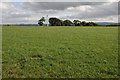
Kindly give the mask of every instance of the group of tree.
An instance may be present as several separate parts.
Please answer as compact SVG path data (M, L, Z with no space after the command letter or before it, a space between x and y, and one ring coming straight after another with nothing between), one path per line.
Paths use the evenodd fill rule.
M52 18L49 18L49 25L52 26L97 26L97 24L93 22L88 22L77 20L73 20L73 22L70 20L62 20L58 18L54 17L50 17ZM38 23L41 27L45 21L45 18L43 16L39 21L38 19Z
M72 26L74 24L69 20L64 20L64 21L57 18L49 18L50 27L51 26Z

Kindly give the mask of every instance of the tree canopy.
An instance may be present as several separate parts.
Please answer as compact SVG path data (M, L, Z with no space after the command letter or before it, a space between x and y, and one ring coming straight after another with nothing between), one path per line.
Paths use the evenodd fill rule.
M54 18L49 18L49 22L51 26L63 26L63 21L57 18L56 18L52 17Z
M58 18L54 17L50 17L52 18L49 18L49 25L52 26L97 26L97 24L93 22L89 22L77 20L73 20L73 22L70 20L62 20ZM45 18L43 16L39 21L38 19L38 23L41 27L45 21Z
M64 26L72 26L73 24L70 20L66 20L62 23L64 23Z
M45 21L45 18L43 16L39 21L38 19L38 23L41 27Z

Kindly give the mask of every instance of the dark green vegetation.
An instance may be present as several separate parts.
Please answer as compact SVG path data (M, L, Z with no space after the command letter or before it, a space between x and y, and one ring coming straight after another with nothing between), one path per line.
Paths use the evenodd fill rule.
M83 21L75 20L73 22L69 20L62 20L58 18L52 17L53 18L49 18L49 22L51 26L97 26L97 24L93 22L87 22ZM41 17L41 19L42 19L42 18Z
M44 21L45 23L45 18L43 16L39 21L38 19L38 23L41 27L43 24Z
M118 77L118 36L118 27L3 27L3 41L2 39L3 45L2 43L3 51L2 56L3 70L3 74L2 72L3 78L13 77L16 78L30 78L28 77L36 78L40 78L46 77L44 78L53 77L60 77L87 78L113 78Z
M73 20L73 22L70 20L62 20L58 18L54 17L50 17L52 18L49 18L49 25L52 26L98 26L96 23L92 22L88 22L77 20ZM38 19L38 23L41 27L45 21L45 18L43 16L39 21Z

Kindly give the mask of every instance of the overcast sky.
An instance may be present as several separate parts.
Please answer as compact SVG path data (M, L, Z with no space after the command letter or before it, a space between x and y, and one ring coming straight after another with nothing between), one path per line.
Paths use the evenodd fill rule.
M39 19L43 16L45 17L47 14L50 17L56 17L64 20L66 19L75 20L73 19L78 19L82 21L87 21L104 22L118 22L118 0L105 0L107 1L98 0L97 2L94 0L85 0L77 1L79 0L74 0L74 3L73 0L66 0L66 2L63 2L63 0L57 1L58 0L53 0L57 2L52 2L52 0L46 0L48 2L45 2L45 0L27 0L20 1L20 0L5 0L0 3L0 9L2 10L2 14L0 14L1 15L0 19L1 19L3 24L23 24L21 23L30 24L36 24L38 20ZM14 2L15 1L17 2Z

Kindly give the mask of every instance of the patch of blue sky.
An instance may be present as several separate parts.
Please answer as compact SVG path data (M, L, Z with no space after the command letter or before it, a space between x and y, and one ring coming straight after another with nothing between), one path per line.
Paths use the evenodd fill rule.
M13 5L17 8L21 8L21 3L19 2L12 2Z

